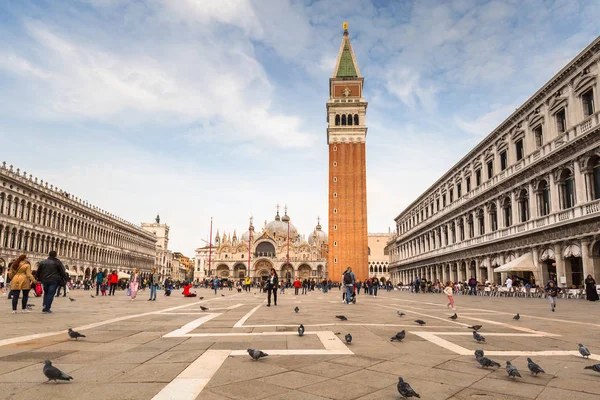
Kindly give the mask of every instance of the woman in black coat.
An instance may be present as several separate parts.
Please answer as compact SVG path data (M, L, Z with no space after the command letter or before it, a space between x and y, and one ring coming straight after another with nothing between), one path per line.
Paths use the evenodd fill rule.
M596 283L591 274L589 274L585 280L586 299L589 301L598 301L599 297L596 288Z

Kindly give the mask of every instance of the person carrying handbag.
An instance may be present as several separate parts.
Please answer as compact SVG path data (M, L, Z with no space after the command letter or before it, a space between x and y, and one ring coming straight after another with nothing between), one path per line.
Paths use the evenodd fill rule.
M31 267L30 262L26 260L26 255L23 254L16 259L11 265L8 275L11 280L12 310L13 315L17 313L17 308L20 292L23 292L22 303L22 313L30 312L27 308L28 296L32 285L37 283L31 272Z
M268 303L267 306L270 307L271 303L271 294L273 294L274 304L276 307L277 303L277 292L278 280L278 276L274 268L271 268L270 274L268 279L266 283L266 288L265 288L268 292L268 300L267 298Z
M57 254L54 250L49 252L49 257L38 265L37 275L38 279L42 283L44 292L43 303L44 306L42 312L47 314L52 313L51 308L57 290L60 285L68 280L65 270L65 268L61 261L57 258Z

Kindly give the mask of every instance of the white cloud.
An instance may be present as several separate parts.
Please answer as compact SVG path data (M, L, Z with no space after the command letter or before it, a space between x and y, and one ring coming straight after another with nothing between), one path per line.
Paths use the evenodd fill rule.
M436 106L436 90L432 83L426 84L422 83L419 73L412 71L407 68L398 67L398 68L391 67L386 76L386 87L389 92L397 97L406 105L412 109L419 107L424 108L427 112L431 113L435 112Z
M475 136L482 138L489 134L503 121L515 111L516 107L512 105L500 106L492 111L472 120L465 120L459 116L455 116L455 123L461 130Z

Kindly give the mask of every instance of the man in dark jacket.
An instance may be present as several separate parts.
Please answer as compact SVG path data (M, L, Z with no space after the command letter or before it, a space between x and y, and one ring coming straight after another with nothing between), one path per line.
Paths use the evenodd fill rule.
M37 272L38 281L42 282L44 293L43 306L42 313L52 313L51 308L52 303L58 287L64 282L68 280L65 270L65 268L61 261L56 258L57 254L56 251L50 251L48 259L41 262L38 267Z

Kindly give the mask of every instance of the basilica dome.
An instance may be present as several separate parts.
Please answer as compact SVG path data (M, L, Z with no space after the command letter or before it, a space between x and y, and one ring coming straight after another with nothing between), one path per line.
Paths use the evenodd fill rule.
M328 236L326 232L322 230L322 226L318 223L313 232L311 232L308 236L308 241L309 245L316 245L320 243L327 243L328 239Z
M289 225L289 232L290 238L294 238L298 236L298 232L296 228L289 220L290 220L286 213L282 219L279 215L278 211L274 221L269 222L266 226L266 231L271 235L275 237L287 237L288 233L288 223Z

